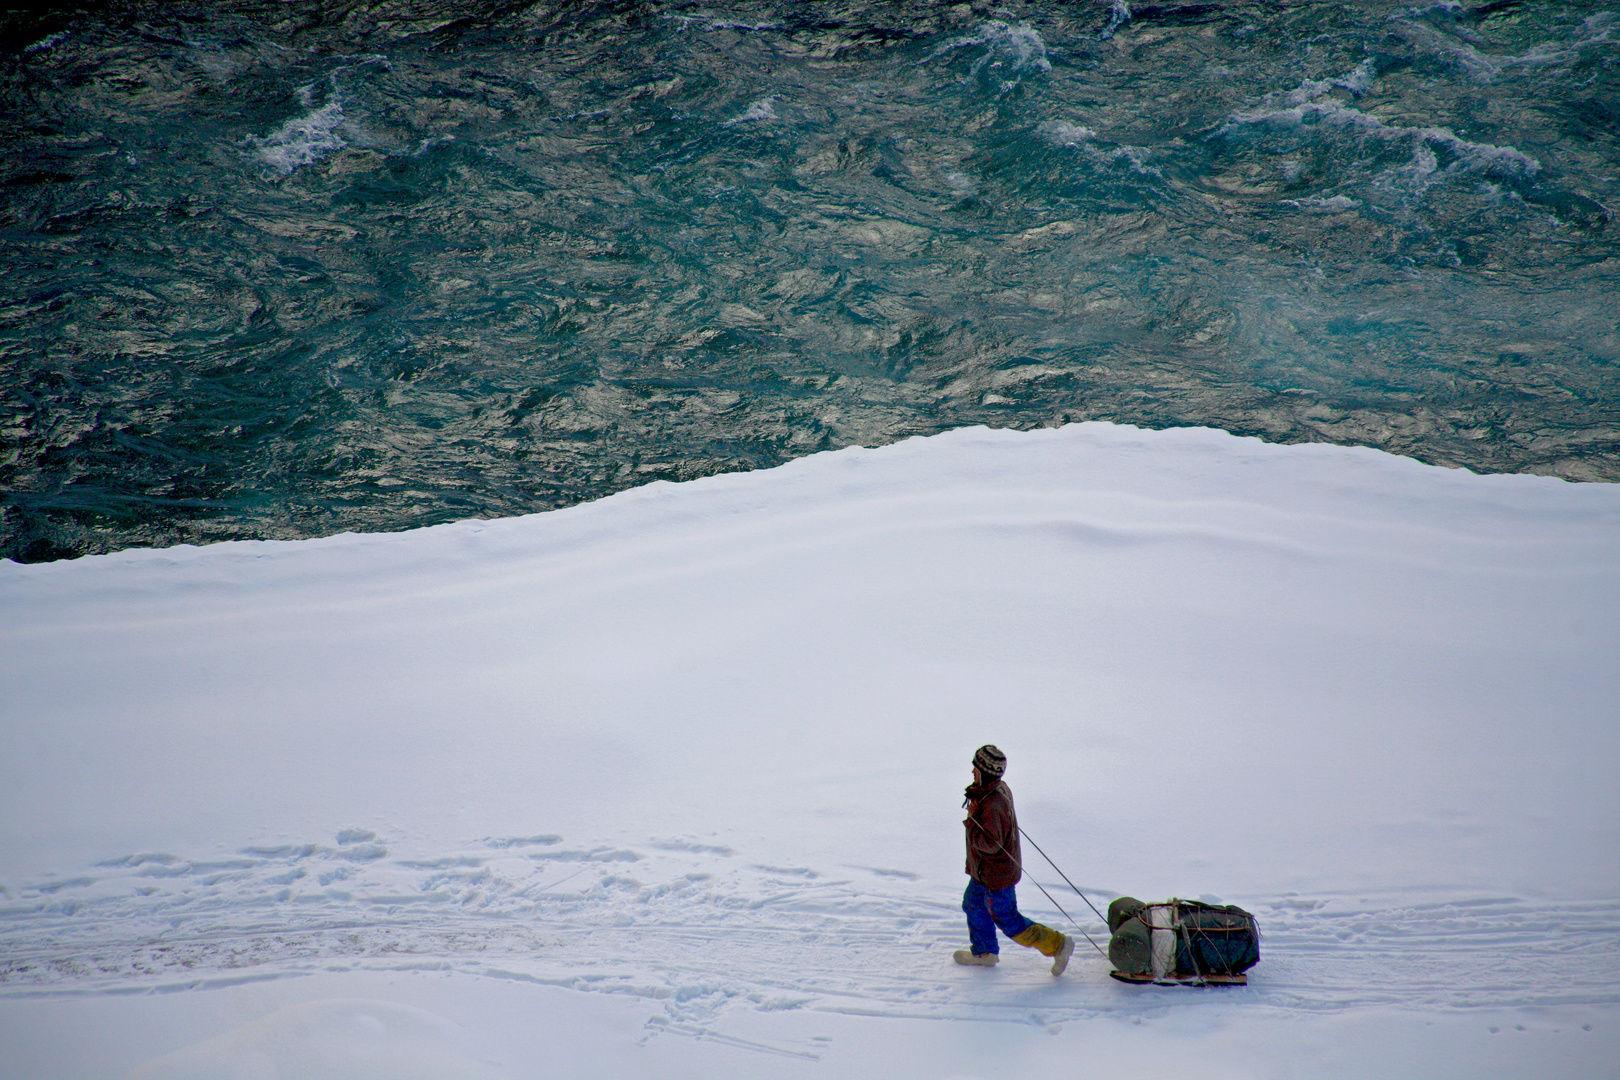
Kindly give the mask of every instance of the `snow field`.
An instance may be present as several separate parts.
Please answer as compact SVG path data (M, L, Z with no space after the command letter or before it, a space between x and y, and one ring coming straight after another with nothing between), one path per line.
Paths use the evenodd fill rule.
M896 1040L919 1049L913 1075L990 1075L1007 1046L1038 1076L1062 1070L1079 1044L1097 1061L1211 1059L1211 1075L1391 1075L1390 1062L1427 1063L1425 1075L1486 1075L1531 1061L1546 1075L1580 1076L1620 1046L1619 696L1620 490L1523 477L1472 477L1362 450L1271 446L1202 429L1159 432L1089 424L1028 434L971 430L682 485L657 484L569 511L395 535L141 552L0 571L0 1033L35 1075L86 1075L87 1050L45 1032L153 1024L170 1042L97 1065L110 1077L193 1042L193 1063L261 1055L279 1009L316 1009L331 1036L299 1060L300 1076L358 1046L452 1045L412 1008L457 1020L464 1075L539 1075L539 1062L622 1063L622 1075L869 1075L893 1068ZM959 809L968 756L985 740L1005 748L1023 825L1094 899L1214 894L1255 911L1265 937L1250 987L1209 993L1118 986L1086 945L1061 981L1012 945L994 972L956 970L948 953L962 944ZM1103 929L1029 849L1032 873L1098 940ZM1063 928L1066 921L1026 882L1025 911ZM518 1030L491 1024L522 1002L547 1004ZM139 1076L204 1075L170 1058ZM210 1001L253 1002L227 1025Z
M18 889L3 924L12 942L0 984L11 992L119 992L197 988L339 970L401 971L419 967L644 998L660 1011L655 1022L693 1030L738 1002L764 1010L803 1007L897 1017L1026 1020L1026 978L981 985L941 981L940 966L961 943L961 915L948 876L880 868L763 866L728 849L686 841L652 840L640 849L570 847L556 836L492 839L434 859L395 858L369 835L367 842L244 850L231 859L197 863L151 854L108 861L88 877ZM1412 903L1397 895L1379 898L1332 896L1264 898L1255 907L1265 933L1265 970L1242 996L1278 1008L1306 1010L1381 1005L1442 1008L1615 1004L1611 949L1620 909L1616 902L1535 903L1500 897ZM1042 1012L1053 1024L1134 1006L1140 997L1098 980L1108 965L1083 942L1073 964L1092 993L1069 993ZM1035 875L1093 938L1105 946L1107 929L1049 872ZM1071 925L1029 885L1026 911L1055 925ZM1038 973L1038 961L1009 946L1008 962ZM1100 908L1113 894L1100 888L1089 895Z

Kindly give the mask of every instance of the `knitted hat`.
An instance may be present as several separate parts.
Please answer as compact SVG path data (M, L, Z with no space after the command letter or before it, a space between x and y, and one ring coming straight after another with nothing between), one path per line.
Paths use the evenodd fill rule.
M1000 778L1006 770L1006 755L995 746L987 744L978 749L974 756L973 764L980 772L985 782L991 782Z

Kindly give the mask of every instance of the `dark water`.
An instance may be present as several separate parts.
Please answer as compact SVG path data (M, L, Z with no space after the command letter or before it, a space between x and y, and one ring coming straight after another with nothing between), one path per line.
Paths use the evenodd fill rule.
M179 3L111 5L81 14L6 18L0 77L0 557L39 559L139 545L390 529L566 505L655 479L682 479L968 424L1032 427L1082 419L1212 426L1273 439L1369 445L1443 464L1620 481L1620 19L1608 5L1500 1L1480 4L751 4Z

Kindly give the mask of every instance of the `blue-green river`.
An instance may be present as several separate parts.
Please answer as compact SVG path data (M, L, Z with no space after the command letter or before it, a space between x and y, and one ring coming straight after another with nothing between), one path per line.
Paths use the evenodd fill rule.
M0 15L0 557L34 561L139 546L386 530L559 507L658 479L684 479L971 424L1029 428L1097 418L1149 426L1208 425L1272 441L1367 445L1442 465L1615 482L1620 474L1620 16L1603 3L698 3L180 2Z

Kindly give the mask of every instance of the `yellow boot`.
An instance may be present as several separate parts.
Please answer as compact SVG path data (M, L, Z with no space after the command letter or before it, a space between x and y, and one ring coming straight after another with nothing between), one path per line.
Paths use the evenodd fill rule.
M1032 923L1029 927L1012 939L1019 944L1036 949L1046 956L1054 958L1052 969L1052 975L1061 975L1066 968L1074 948L1073 939L1055 930L1038 923Z

